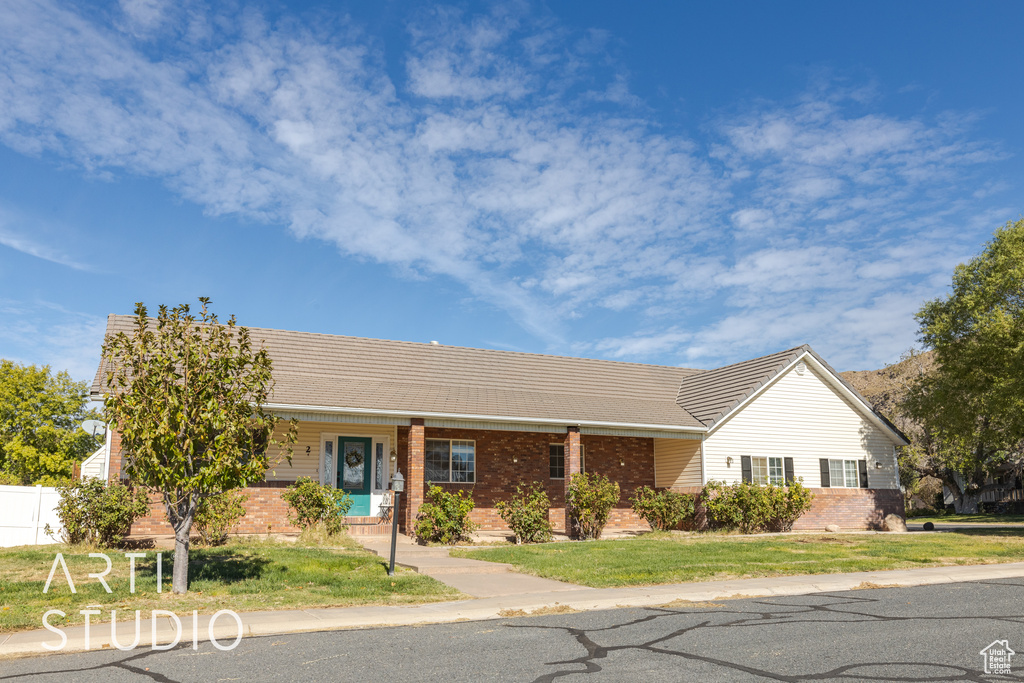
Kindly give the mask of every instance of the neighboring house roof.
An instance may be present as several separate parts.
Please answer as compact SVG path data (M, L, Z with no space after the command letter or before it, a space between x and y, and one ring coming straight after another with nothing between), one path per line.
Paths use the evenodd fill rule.
M701 371L684 368L373 339L249 327L253 342L264 342L274 362L274 388L270 404L283 407L347 409L409 414L515 418L524 420L560 421L566 424L601 424L659 426L678 431L704 431L704 426L673 400L682 378ZM132 331L134 316L108 316L107 334ZM94 395L103 394L106 366L101 363L91 389Z
M711 370L621 362L258 328L249 328L253 342L265 344L274 362L274 388L268 406L274 409L315 412L319 409L397 415L475 419L513 419L528 422L618 426L675 431L705 432L713 429L801 357L811 356L851 397L858 408L905 440L901 434L807 345ZM107 335L133 330L134 316L108 316ZM103 393L106 365L102 362L91 387L94 397Z

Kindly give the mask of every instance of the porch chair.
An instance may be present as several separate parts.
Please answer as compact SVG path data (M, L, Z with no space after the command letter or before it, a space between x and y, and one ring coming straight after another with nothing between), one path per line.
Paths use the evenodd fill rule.
M391 522L394 503L394 492L390 490L383 491L383 498L379 507L378 514L378 524L387 524Z

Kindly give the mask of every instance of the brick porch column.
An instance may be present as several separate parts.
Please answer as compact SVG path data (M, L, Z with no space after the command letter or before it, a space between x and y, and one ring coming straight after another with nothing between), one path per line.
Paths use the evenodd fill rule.
M405 533L411 535L419 509L424 499L424 478L425 434L424 420L420 418L412 418L408 440L408 447L407 470L404 474L405 480L406 512Z
M566 507L565 518L566 534L573 535L570 522L569 499L568 495L572 475L581 472L580 447L580 438L579 427L569 425L564 443L564 482Z

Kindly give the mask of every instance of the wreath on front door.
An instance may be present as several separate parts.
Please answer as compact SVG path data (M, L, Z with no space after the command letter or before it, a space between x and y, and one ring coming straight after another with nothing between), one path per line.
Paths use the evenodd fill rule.
M359 450L354 449L347 452L345 456L346 464L351 468L355 468L363 464L364 460L364 456Z

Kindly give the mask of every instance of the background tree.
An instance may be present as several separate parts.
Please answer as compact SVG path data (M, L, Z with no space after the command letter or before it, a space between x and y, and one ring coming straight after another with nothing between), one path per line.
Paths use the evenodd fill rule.
M998 487L989 479L999 470L1011 466L1019 476L1024 458L1024 219L998 229L982 254L955 268L950 295L927 302L918 314L920 340L935 352L936 369L921 376L908 391L903 407L908 415L919 421L931 441L931 460L938 475L952 492L957 511L974 512L982 493Z
M8 360L0 360L0 477L6 482L23 485L41 484L48 486L62 485L71 479L75 463L83 460L102 444L102 440L83 431L80 426L82 420L99 418L97 411L87 409L88 391L85 382L74 382L66 371L53 374L48 366L20 365Z
M138 303L133 333L119 333L106 338L102 355L108 364L105 410L112 429L120 433L124 471L132 482L158 491L175 534L173 592L187 592L190 532L201 499L262 480L270 466L268 448L283 445L282 456L289 459L297 428L294 420L280 443L273 438L279 419L262 409L272 385L272 363L266 348L254 349L247 327L238 327L233 315L225 325L208 309L209 298L199 298L203 308L197 319L186 304L170 309L161 305L157 318L149 319L145 305Z

